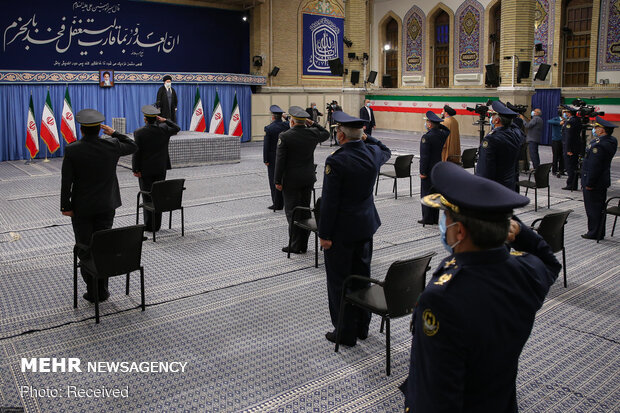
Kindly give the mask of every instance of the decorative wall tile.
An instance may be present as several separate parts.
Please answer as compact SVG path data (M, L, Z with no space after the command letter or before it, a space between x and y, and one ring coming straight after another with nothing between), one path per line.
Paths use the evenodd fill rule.
M424 58L425 44L424 40L425 30L425 16L422 10L418 6L413 6L407 13L403 21L404 25L402 32L403 34L403 51L404 55L402 60L403 70L403 74L411 73L420 74L424 74Z
M601 0L601 13L599 35L598 58L598 70L605 71L620 71L620 0Z
M467 0L460 5L455 14L455 24L454 37L455 41L454 60L454 73L476 73L481 72L483 48L483 30L484 8L477 0Z

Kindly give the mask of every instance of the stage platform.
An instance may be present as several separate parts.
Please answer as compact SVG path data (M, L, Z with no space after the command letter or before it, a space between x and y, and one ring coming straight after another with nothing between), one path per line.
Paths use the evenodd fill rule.
M201 132L185 131L181 131L177 134L170 138L169 151L172 168L177 168L206 165L233 163L240 163L240 142L239 137L228 135L219 135ZM126 167L131 168L131 156L124 156L119 161L119 165ZM134 134L128 134L132 139Z

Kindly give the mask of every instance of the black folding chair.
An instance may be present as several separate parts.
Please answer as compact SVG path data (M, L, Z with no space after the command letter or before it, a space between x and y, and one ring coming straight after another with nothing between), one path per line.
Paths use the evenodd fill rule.
M386 373L389 377L391 371L390 352L390 320L410 314L414 311L415 305L419 296L425 288L426 280L426 273L430 268L429 263L436 252L432 252L425 255L411 259L392 263L383 282L370 278L357 275L352 275L347 278L344 283L338 323L335 349L337 353L340 344L342 320L346 304L353 305L367 310L382 317L380 332L382 332L385 324L386 344ZM368 287L358 290L348 292L348 286L354 280L364 281L374 284Z
M397 182L398 178L404 178L408 177L410 184L410 198L412 195L412 182L411 167L413 155L401 155L396 158L394 165L394 171L379 172L376 184L375 195L377 194L379 181L380 176L384 176L389 177L394 179L393 187L393 191L395 195L395 199L397 199Z
M313 208L298 206L293 209L292 216L292 221L294 225L306 230L313 232L315 236L315 268L318 268L318 256L319 252L318 241L318 226L320 215L320 209L321 199L320 197L316 200ZM291 238L289 234L289 240L287 258L290 258L291 250ZM307 217L308 214L313 214L314 216Z
M620 196L616 196L608 199L605 204L604 211L604 216L603 221L601 224L597 238L597 244L602 238L603 230L606 224L606 215L614 215L614 223L612 228L611 237L613 237L615 230L617 220L620 215ZM618 205L616 206L609 207L610 202L615 199L618 199Z
M522 180L518 182L518 185L526 188L525 196L527 196L528 192L530 188L534 189L535 193L535 211L537 211L537 189L547 188L548 196L548 208L550 208L550 192L549 177L552 166L552 163L540 164L539 167L534 170L529 172L528 180ZM532 173L534 176L534 182L531 181Z
M535 219L532 223L530 227L539 233L551 248L554 253L562 251L562 258L564 281L564 287L567 288L566 262L564 240L564 229L568 216L574 210L569 210L561 212L546 215L542 218ZM536 226L537 222L540 225Z
M108 278L119 275L126 274L126 295L129 295L130 272L140 270L141 296L141 309L145 312L144 270L141 264L141 256L144 231L144 225L132 226L98 231L93 234L90 245L76 244L73 251L74 293L74 308L77 308L77 272L78 267L85 269L97 279ZM98 288L94 288L95 300L95 311L96 323L99 324L99 295ZM91 254L88 259L81 260L78 264L78 254L82 250L87 251Z
M477 148L470 148L464 150L461 157L462 167L465 169L474 168L474 173L475 171L475 167L477 155Z
M138 191L137 198L136 223L139 224L139 212L140 208L150 211L154 214L157 213L169 212L169 229L171 229L172 219L172 211L180 209L181 213L182 236L184 236L184 212L182 202L183 191L185 190L184 183L185 179L174 179L172 180L156 181L153 184L150 192L146 191ZM144 202L144 195L151 197L151 202ZM154 229L153 234L153 242L156 242L156 232ZM140 195L143 195L143 203L140 203Z

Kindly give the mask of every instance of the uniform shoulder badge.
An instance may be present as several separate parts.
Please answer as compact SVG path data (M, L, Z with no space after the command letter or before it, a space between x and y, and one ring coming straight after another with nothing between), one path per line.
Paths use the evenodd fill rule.
M567 129L571 127L570 123L569 125L568 123L566 126Z
M487 140L484 140L482 144L483 149L484 148L487 148L489 144Z
M446 283L452 278L453 274L448 273L444 273L444 274L440 276L438 280L433 283L434 285L438 285L442 286Z
M434 336L438 332L439 328L439 322L435 316L430 309L425 309L422 315L423 331L428 336Z
M593 154L594 153L597 153L598 151L598 147L597 149L596 147L592 149Z
M518 257L526 255L528 253L521 251L516 251L514 250L509 253L513 256L517 256Z
M280 146L282 142L282 140L279 136L278 140L277 144L279 145L277 146Z
M330 165L326 165L325 168L325 175L329 175L331 172L331 167Z
M452 259L445 262L444 264L444 268L448 268L456 264L456 258L452 258Z
M422 143L426 143L426 138L423 137L421 140Z

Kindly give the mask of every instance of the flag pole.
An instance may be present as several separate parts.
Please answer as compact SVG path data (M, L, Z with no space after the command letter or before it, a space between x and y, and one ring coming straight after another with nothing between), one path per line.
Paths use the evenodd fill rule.
M42 161L45 163L49 162L48 155L48 150L47 143L45 143L45 159ZM48 85L48 89L47 90L49 95L49 89L50 89Z
M32 156L30 152L31 151L28 151L29 155L29 159L27 161L26 159L25 165L28 165L36 163L36 162ZM32 91L30 91L30 96L32 99ZM38 132L37 134L37 140L39 139Z

